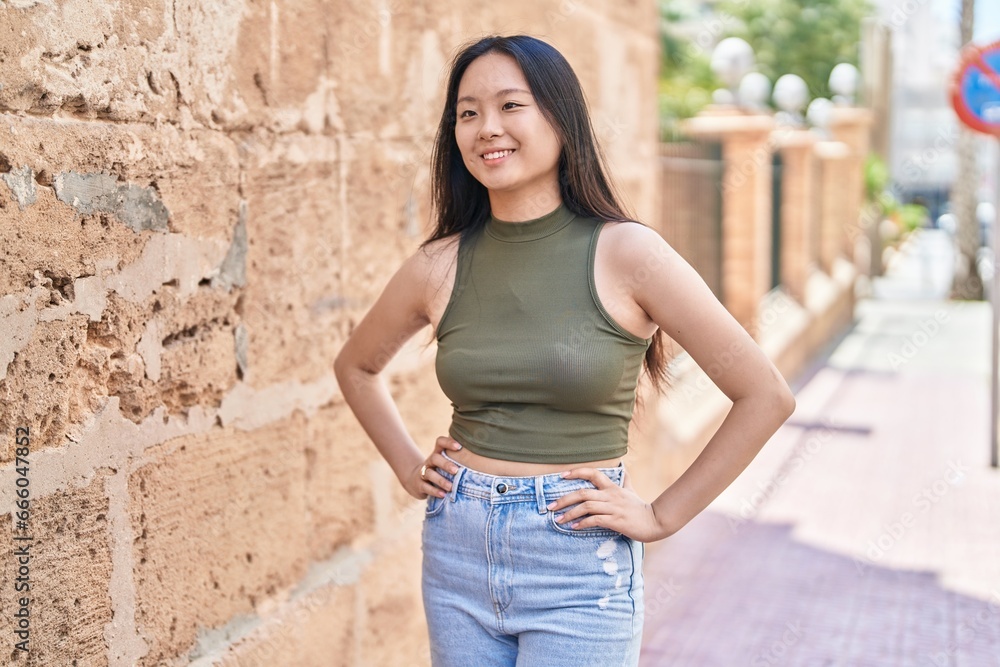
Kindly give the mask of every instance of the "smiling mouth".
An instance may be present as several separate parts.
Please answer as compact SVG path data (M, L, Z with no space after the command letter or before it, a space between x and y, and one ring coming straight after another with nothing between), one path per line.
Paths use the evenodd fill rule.
M516 149L506 149L508 150L497 151L484 154L481 156L484 161L488 163L495 163L507 157L513 153Z

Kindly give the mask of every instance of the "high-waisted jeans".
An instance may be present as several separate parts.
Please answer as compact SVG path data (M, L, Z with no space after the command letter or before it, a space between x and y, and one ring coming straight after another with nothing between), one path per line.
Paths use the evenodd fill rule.
M587 479L563 479L557 474L530 476L495 476L468 468L457 462L458 473L435 469L454 484L445 497L428 496L422 530L422 594L429 632L433 667L582 667L633 667L638 664L644 617L643 543L605 527L573 528L555 522L555 515L576 505L551 511L545 505L573 490L596 487ZM624 466L599 469L616 484L623 485Z

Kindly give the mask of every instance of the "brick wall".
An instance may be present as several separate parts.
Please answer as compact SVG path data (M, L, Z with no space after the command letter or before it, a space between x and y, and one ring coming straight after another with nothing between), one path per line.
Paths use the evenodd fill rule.
M15 428L30 428L30 521L30 584L30 654L13 650L14 539L0 571L4 610L0 631L11 665L428 665L419 588L421 502L405 494L340 397L331 365L343 341L399 265L429 232L428 165L448 61L460 42L489 33L527 32L551 42L567 56L583 82L596 126L629 204L641 220L658 221L656 87L658 61L655 2L374 2L38 2L19 0L0 6L0 508L12 538L16 495ZM429 450L447 430L451 407L436 384L429 328L411 340L385 373L411 434Z

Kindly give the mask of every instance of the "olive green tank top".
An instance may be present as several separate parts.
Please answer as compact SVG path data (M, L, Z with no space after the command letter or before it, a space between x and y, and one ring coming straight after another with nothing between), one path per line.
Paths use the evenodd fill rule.
M436 374L442 390L454 406L449 435L474 453L497 459L546 463L568 463L608 459L625 455L638 375L645 352L652 340L636 337L619 326L601 304L596 291L593 272L597 235L605 222L576 215L564 205L539 218L523 222L506 222L490 216L484 227L459 243L454 288L437 329Z

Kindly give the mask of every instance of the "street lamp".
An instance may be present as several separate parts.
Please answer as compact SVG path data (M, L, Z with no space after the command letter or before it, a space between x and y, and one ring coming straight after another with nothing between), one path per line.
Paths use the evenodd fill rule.
M740 104L755 111L763 111L766 107L766 103L771 91L771 83L767 76L760 72L752 71L744 75L740 81L737 96Z
M834 94L833 101L837 106L849 106L853 105L859 79L859 73L857 68L849 63L839 63L832 70L827 83Z
M809 103L806 112L806 119L813 128L813 131L825 138L829 136L828 128L832 109L834 105L828 98L816 98Z
M774 85L773 98L775 103L781 110L776 116L777 124L801 125L803 121L801 111L809 99L809 93L807 85L801 77L793 74L785 74L778 78Z
M733 36L720 41L713 50L710 61L710 66L712 70L726 86L727 90L718 90L713 92L713 100L717 103L739 104L738 87L743 77L752 70L755 64L754 49L744 40Z

